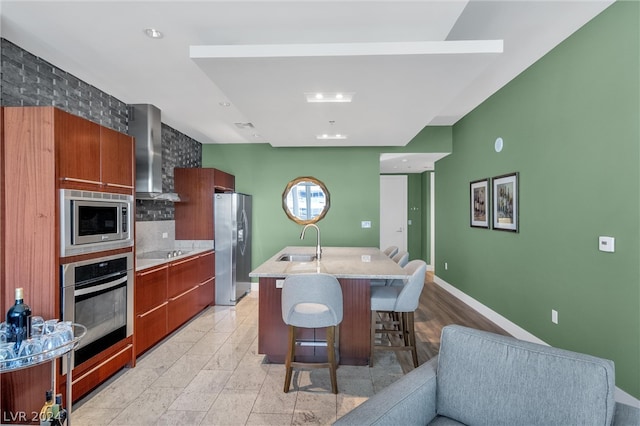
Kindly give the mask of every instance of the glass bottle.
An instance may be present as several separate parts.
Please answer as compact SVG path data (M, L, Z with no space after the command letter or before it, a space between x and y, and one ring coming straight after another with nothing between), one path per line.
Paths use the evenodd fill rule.
M23 295L23 288L16 288L15 293L15 304L7 311L6 322L8 329L8 342L15 342L15 351L17 353L23 340L25 340L29 338L31 334L31 308L24 302Z

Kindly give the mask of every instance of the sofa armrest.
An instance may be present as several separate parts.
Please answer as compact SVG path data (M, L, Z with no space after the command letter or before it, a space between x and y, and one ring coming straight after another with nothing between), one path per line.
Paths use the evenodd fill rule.
M376 394L344 416L338 419L335 425L343 426L354 425L427 425L436 415L436 380L437 356L429 361L410 372Z
M640 409L636 407L631 406L619 403L616 403L615 408L614 416L612 424L614 426L635 426L640 425Z

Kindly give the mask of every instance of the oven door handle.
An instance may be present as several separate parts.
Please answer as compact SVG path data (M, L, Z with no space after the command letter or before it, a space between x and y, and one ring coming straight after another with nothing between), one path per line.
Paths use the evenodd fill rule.
M81 289L74 290L74 296L81 296L87 294L93 293L104 290L120 286L126 282L129 277L125 276L117 280L99 285Z

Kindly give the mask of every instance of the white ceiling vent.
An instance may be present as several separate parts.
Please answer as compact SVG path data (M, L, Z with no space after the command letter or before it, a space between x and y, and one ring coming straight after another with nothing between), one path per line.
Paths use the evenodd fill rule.
M240 129L254 129L254 125L252 123L248 122L236 122L235 125L237 127Z

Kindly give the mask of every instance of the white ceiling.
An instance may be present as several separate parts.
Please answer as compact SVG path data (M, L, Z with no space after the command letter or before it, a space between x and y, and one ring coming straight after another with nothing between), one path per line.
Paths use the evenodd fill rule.
M138 1L0 1L1 36L126 103L152 103L162 110L163 122L203 143L269 143L274 146L404 146L426 125L451 125L612 3L612 0L532 1L433 0L419 1ZM304 92L356 92L352 103L305 103ZM316 134L337 133L349 135L347 140L316 140ZM149 39L142 30L153 27L165 33L163 39ZM446 53L456 49L464 52L471 46L477 53ZM240 128L234 123L251 123L254 127Z

